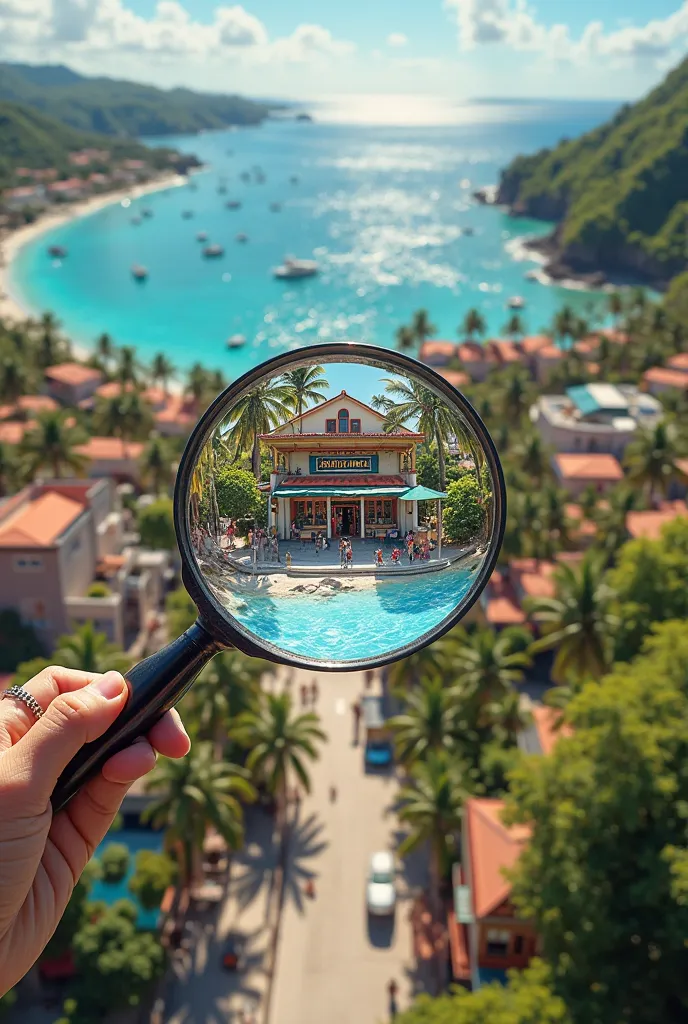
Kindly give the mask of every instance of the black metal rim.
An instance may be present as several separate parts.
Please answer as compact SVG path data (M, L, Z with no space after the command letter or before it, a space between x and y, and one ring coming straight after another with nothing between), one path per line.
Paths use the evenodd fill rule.
M202 416L188 440L178 469L174 494L174 524L183 567L182 576L185 587L199 610L201 621L226 647L235 647L250 655L299 668L327 671L354 671L385 666L421 649L444 635L464 617L480 596L492 574L500 552L506 524L506 488L500 460L493 441L482 420L465 396L429 367L408 355L376 346L351 342L335 342L289 351L252 368L231 384L215 399ZM191 543L188 514L191 480L198 456L229 405L248 387L264 376L274 375L297 361L319 362L333 357L342 362L380 362L416 376L459 408L483 447L492 477L493 487L493 526L490 550L472 586L469 597L433 629L402 648L385 655L353 661L328 661L295 655L258 638L235 620L228 621L226 612L206 585L199 570Z

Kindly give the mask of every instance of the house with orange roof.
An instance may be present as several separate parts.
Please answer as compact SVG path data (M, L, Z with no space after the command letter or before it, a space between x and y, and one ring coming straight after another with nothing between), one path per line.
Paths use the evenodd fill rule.
M610 454L591 454L557 454L552 457L552 468L560 486L574 498L579 497L590 485L599 493L605 493L623 479L623 470L617 458Z
M141 481L140 459L144 449L143 442L124 441L120 438L110 437L90 437L87 442L75 447L75 451L88 459L88 475L92 478L107 477L118 482L130 482L139 485Z
M452 341L438 340L426 340L421 345L418 356L419 360L429 366L436 367L445 367L458 358L458 344Z
M0 205L9 210L21 210L27 207L43 205L45 202L45 188L41 185L36 184L34 185L25 185L14 188L4 190L0 196Z
M674 501L665 501L660 504L659 508L642 511L629 512L626 518L626 529L630 538L656 540L660 539L662 529L665 525L679 517L683 518L688 517L688 508L685 501L678 500Z
M154 406L154 417L156 428L159 434L166 437L185 437L191 432L198 418L195 402L190 398L176 394L169 394L164 397L163 404Z
M458 346L457 353L461 365L473 381L484 381L491 370L499 366L498 358L489 343L483 344L466 340Z
M5 422L0 423L0 443L11 445L19 445L27 432L33 428L36 424L35 420L23 421L10 420Z
M75 406L85 399L92 397L96 390L103 383L103 375L101 371L83 364L71 361L51 366L44 371L44 377L46 390L49 395L61 404Z
M559 452L603 452L621 457L629 443L634 439L639 428L653 428L664 416L664 410L657 398L641 391L633 385L613 385L601 382L568 387L564 394L541 395L532 406L529 415L544 443Z
M666 365L669 369L676 370L685 374L688 374L688 352L681 352L672 356L666 361Z
M464 372L442 369L438 370L438 372L450 385L458 390L462 390L466 385L470 384L470 377Z
M88 193L88 185L81 178L73 177L65 180L56 181L47 186L47 194L53 201L64 202L77 201L85 197Z
M665 367L654 367L646 370L642 377L643 387L651 394L658 395L675 390L684 391L688 390L688 373L680 369Z
M533 354L532 358L535 370L535 377L539 383L544 383L549 379L553 371L563 359L564 355L563 351L551 342L549 345L541 347Z
M505 568L494 571L478 602L483 614L483 623L497 629L501 629L511 626L521 626L527 624L527 618L510 577L509 568Z

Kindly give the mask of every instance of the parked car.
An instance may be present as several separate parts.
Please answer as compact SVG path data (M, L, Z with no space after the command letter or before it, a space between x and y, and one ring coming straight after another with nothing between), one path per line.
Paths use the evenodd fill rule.
M231 971L237 971L242 969L244 961L244 943L242 937L235 934L230 934L227 938L224 945L221 962L224 969Z
M371 855L366 891L366 901L368 913L375 916L387 916L394 913L396 901L395 878L395 867L393 855L385 850Z

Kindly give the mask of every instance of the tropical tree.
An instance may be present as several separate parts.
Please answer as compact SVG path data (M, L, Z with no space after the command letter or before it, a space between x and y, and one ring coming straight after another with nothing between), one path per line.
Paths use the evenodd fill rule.
M227 431L227 439L235 448L237 452L250 454L252 470L257 481L261 478L260 443L260 435L268 433L288 418L293 394L279 379L265 381L257 385L235 403L225 424Z
M405 766L426 758L430 751L449 750L455 746L454 733L457 711L456 703L441 677L431 677L422 680L419 686L413 688L406 696L404 711L388 720L388 724L394 735L398 759Z
M605 578L603 561L596 553L588 552L578 567L560 564L554 574L555 596L526 599L525 606L530 616L540 629L541 637L532 646L533 653L552 649L556 652L551 675L554 682L581 684L586 678L599 679L612 665L614 634L620 622L612 610L613 593Z
M161 550L172 551L176 549L176 535L174 525L174 509L172 499L166 496L162 496L138 509L137 524L141 542L144 546L153 550Z
M107 368L115 355L115 346L111 336L107 333L101 333L97 339L95 345L95 350L97 355L102 361Z
M677 464L679 454L671 426L664 421L660 421L653 429L639 431L635 439L627 448L625 462L628 472L628 481L645 489L648 500L652 501L658 493L666 497L673 482L684 479L684 475Z
M508 372L501 377L499 392L499 401L503 416L512 424L517 424L527 412L531 404L532 396L530 381L527 373L522 368Z
M400 821L408 826L409 832L398 848L402 857L422 846L428 845L430 853L430 894L433 913L438 917L440 912L440 885L449 854L453 852L452 839L462 826L462 809L467 793L466 781L462 774L462 767L455 755L448 756L446 752L432 752L423 760L418 762L411 768L408 782L401 788L399 796L400 808L398 814Z
M139 365L136 358L136 351L134 347L130 346L123 346L118 353L118 363L116 376L120 383L125 386L129 384L133 385L137 385L139 376Z
M155 433L149 440L142 454L140 461L142 477L156 496L168 492L172 474L172 457L166 441Z
M14 488L16 481L19 469L13 446L8 445L0 442L0 497L4 497Z
M514 450L514 456L518 461L519 469L535 484L539 486L550 472L549 455L550 454L539 433L535 431L527 431Z
M480 336L484 335L486 328L486 323L484 318L477 308L472 308L466 313L461 327L458 333L469 341L473 340L476 334Z
M618 327L619 319L624 311L624 303L622 295L618 292L614 292L609 295L607 305L608 310L614 320L615 327Z
M514 746L517 742L519 736L532 720L532 715L524 706L522 696L517 690L512 688L482 707L478 721L481 726L490 728L497 741L506 746Z
M154 356L151 364L150 373L151 380L155 383L159 381L162 385L164 393L168 394L168 384L170 379L174 376L175 370L174 366L164 353L160 352Z
M72 634L61 636L57 641L56 648L52 655L54 662L68 668L75 669L91 673L104 673L111 669L123 671L130 667L130 661L119 647L109 641L105 634L96 630L93 621L87 621Z
M60 323L52 313L46 312L41 317L38 324L38 336L36 346L36 357L39 368L44 369L59 362L68 354L69 346L59 334Z
M427 310L423 309L419 309L413 315L411 323L411 330L414 335L417 342L420 346L429 338L437 333L437 327L431 323Z
M292 412L299 417L299 433L302 433L302 414L310 404L317 404L326 400L327 395L318 389L329 388L329 383L325 375L325 369L322 365L298 367L297 369L284 373L281 379L281 383L287 390L289 396L286 401Z
M189 694L185 719L200 739L213 741L216 757L221 757L230 730L241 714L258 706L261 693L260 683L263 677L276 671L272 664L257 658L251 658L235 650L230 650L215 657L202 671Z
M285 837L287 795L289 783L293 775L306 792L310 792L310 778L306 762L318 759L318 744L325 741L326 737L320 726L319 717L313 712L295 714L290 694L284 692L278 695L265 694L258 708L244 712L232 727L230 735L248 751L246 764L255 779L264 783L276 800L279 825L283 842Z
M77 446L86 440L85 434L63 410L45 411L39 414L35 426L25 434L19 446L20 455L27 477L33 478L46 468L55 479L61 478L66 471L74 475L83 475L88 461L85 456L76 451Z
M147 790L158 797L144 812L143 817L156 827L165 828L165 843L177 852L182 884L188 887L200 874L200 857L207 828L212 826L232 850L240 849L243 839L243 812L241 802L252 802L257 795L245 769L222 760L215 760L212 743L196 742L187 756L179 760L165 760L159 764L147 783Z
M11 355L5 357L0 364L0 398L7 403L14 403L27 391L28 375L26 364L16 356Z
M501 700L515 685L523 680L524 670L532 663L526 648L522 630L506 629L499 633L489 628L482 628L469 632L462 627L452 633L454 644L453 648L452 667L456 680L457 693L479 707Z
M386 672L387 683L391 691L399 697L404 697L424 680L442 676L448 667L451 654L448 634L414 653L396 661L387 667Z
M570 306L565 305L560 308L555 317L554 324L554 335L562 340L571 339L575 336L577 319L576 314Z
M517 313L513 313L504 326L503 331L506 336L513 338L523 337L525 330L524 322L521 316Z
M397 349L407 352L416 349L417 340L412 328L406 325L402 325L397 330L395 336Z
M209 387L207 370L201 364L197 362L190 369L187 376L186 393L189 395L196 406L201 407L204 403L204 399L208 393Z
M628 532L626 527L627 515L639 507L639 501L637 492L627 486L621 486L610 492L604 505L598 506L594 517L597 530L595 540L596 545L605 555L609 564L618 551L628 538Z

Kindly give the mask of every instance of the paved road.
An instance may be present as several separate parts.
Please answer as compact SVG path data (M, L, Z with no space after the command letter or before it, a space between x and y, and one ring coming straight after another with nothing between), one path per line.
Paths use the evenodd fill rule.
M350 706L362 691L362 674L320 674L318 709L329 739L313 772L313 793L301 802L293 833L269 1024L375 1024L388 1019L387 983L393 976L399 985L398 1008L406 1007L417 984L414 968L409 912L411 888L424 882L420 861L399 867L399 901L394 922L368 922L365 906L365 881L370 853L396 846L397 822L390 808L398 787L393 775L365 775L362 748L353 746ZM316 896L313 901L303 896L304 883L309 876L315 880ZM292 686L296 698L301 682L310 682L312 673L296 673ZM329 787L334 783L338 791L335 804L329 801Z

